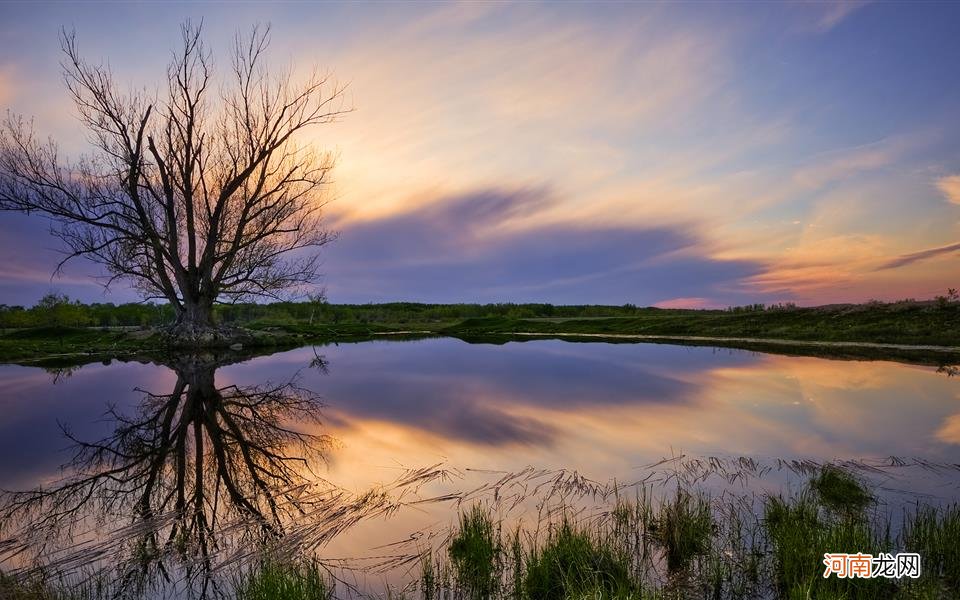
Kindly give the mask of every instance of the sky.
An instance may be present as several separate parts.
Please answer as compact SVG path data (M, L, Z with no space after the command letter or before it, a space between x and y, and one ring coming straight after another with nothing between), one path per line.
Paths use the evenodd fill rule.
M300 73L316 65L348 85L352 114L312 131L306 141L338 155L326 211L327 223L341 238L323 250L323 285L331 302L425 301L594 303L697 307L783 302L805 305L933 297L960 282L960 2L848 2L760 3L492 3L0 3L0 108L34 118L37 130L54 138L71 158L89 150L61 78L59 28L75 29L82 54L94 61L108 61L118 78L134 88L158 86L185 19L203 20L207 44L224 67L233 35L268 22L272 28L271 64ZM75 261L54 278L59 246L37 215L0 213L0 303L29 305L52 289L86 301L125 302L138 297L124 285L99 286L96 266Z

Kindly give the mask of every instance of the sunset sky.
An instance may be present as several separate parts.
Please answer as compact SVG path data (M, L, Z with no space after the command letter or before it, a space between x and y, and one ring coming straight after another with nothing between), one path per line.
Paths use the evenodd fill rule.
M37 131L51 135L72 158L86 151L86 140L60 76L58 31L75 28L82 53L93 61L108 60L118 79L135 87L158 87L185 19L202 20L216 64L225 68L231 39L259 22L272 25L271 63L298 73L318 64L348 85L353 112L339 123L313 130L314 143L339 155L327 218L342 238L324 251L324 285L332 302L421 301L597 303L705 307L788 300L806 305L935 296L960 282L960 3L533 3L213 3L0 4L0 107L35 118ZM39 216L1 213L0 223L0 303L30 305L50 289L87 301L124 302L137 296L119 284L106 293L93 279L97 268L77 261L52 280L58 245Z

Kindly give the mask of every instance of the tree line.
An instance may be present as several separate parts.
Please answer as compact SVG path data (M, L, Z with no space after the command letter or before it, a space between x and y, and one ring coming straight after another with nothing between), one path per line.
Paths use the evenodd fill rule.
M390 323L395 324L458 321L469 318L554 318L635 316L652 309L640 308L632 304L614 305L574 305L558 306L544 303L438 304L399 302L376 304L333 304L321 301L298 302L240 303L214 306L214 316L218 323L236 325L263 325L342 323ZM83 303L58 293L48 293L32 307L0 304L0 328L59 327L158 327L167 325L176 318L174 308L168 304L146 303Z

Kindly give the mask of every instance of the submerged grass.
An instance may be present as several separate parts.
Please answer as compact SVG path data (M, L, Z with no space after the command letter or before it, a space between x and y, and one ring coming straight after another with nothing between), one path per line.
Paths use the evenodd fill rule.
M701 495L694 495L678 487L674 498L670 501L662 504L658 515L651 526L652 534L665 550L667 566L672 571L684 569L694 557L706 554L709 549L713 524L711 507L708 499Z
M831 465L826 465L821 470L819 474L810 481L810 487L816 494L820 503L824 506L834 511L850 514L855 514L863 511L873 499L872 495L854 475L838 467Z

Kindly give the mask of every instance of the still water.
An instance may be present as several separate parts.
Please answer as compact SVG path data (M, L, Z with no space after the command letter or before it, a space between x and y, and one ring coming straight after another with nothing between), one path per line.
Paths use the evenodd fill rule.
M796 465L808 461L857 461L891 502L909 502L918 495L935 502L960 501L960 378L934 366L774 355L728 349L652 344L571 343L544 339L493 345L434 338L309 347L265 356L181 356L154 363L112 361L68 369L0 365L0 485L22 509L6 514L0 560L15 567L30 561L53 562L66 569L82 569L130 550L146 555L170 540L196 543L195 562L230 563L256 540L284 531L322 557L347 569L358 589L387 585L402 577L404 561L436 543L461 507L473 501L494 501L533 510L542 510L544 490L559 490L600 503L611 482L659 482L686 479L712 490L734 487L756 493L776 493L797 484Z

